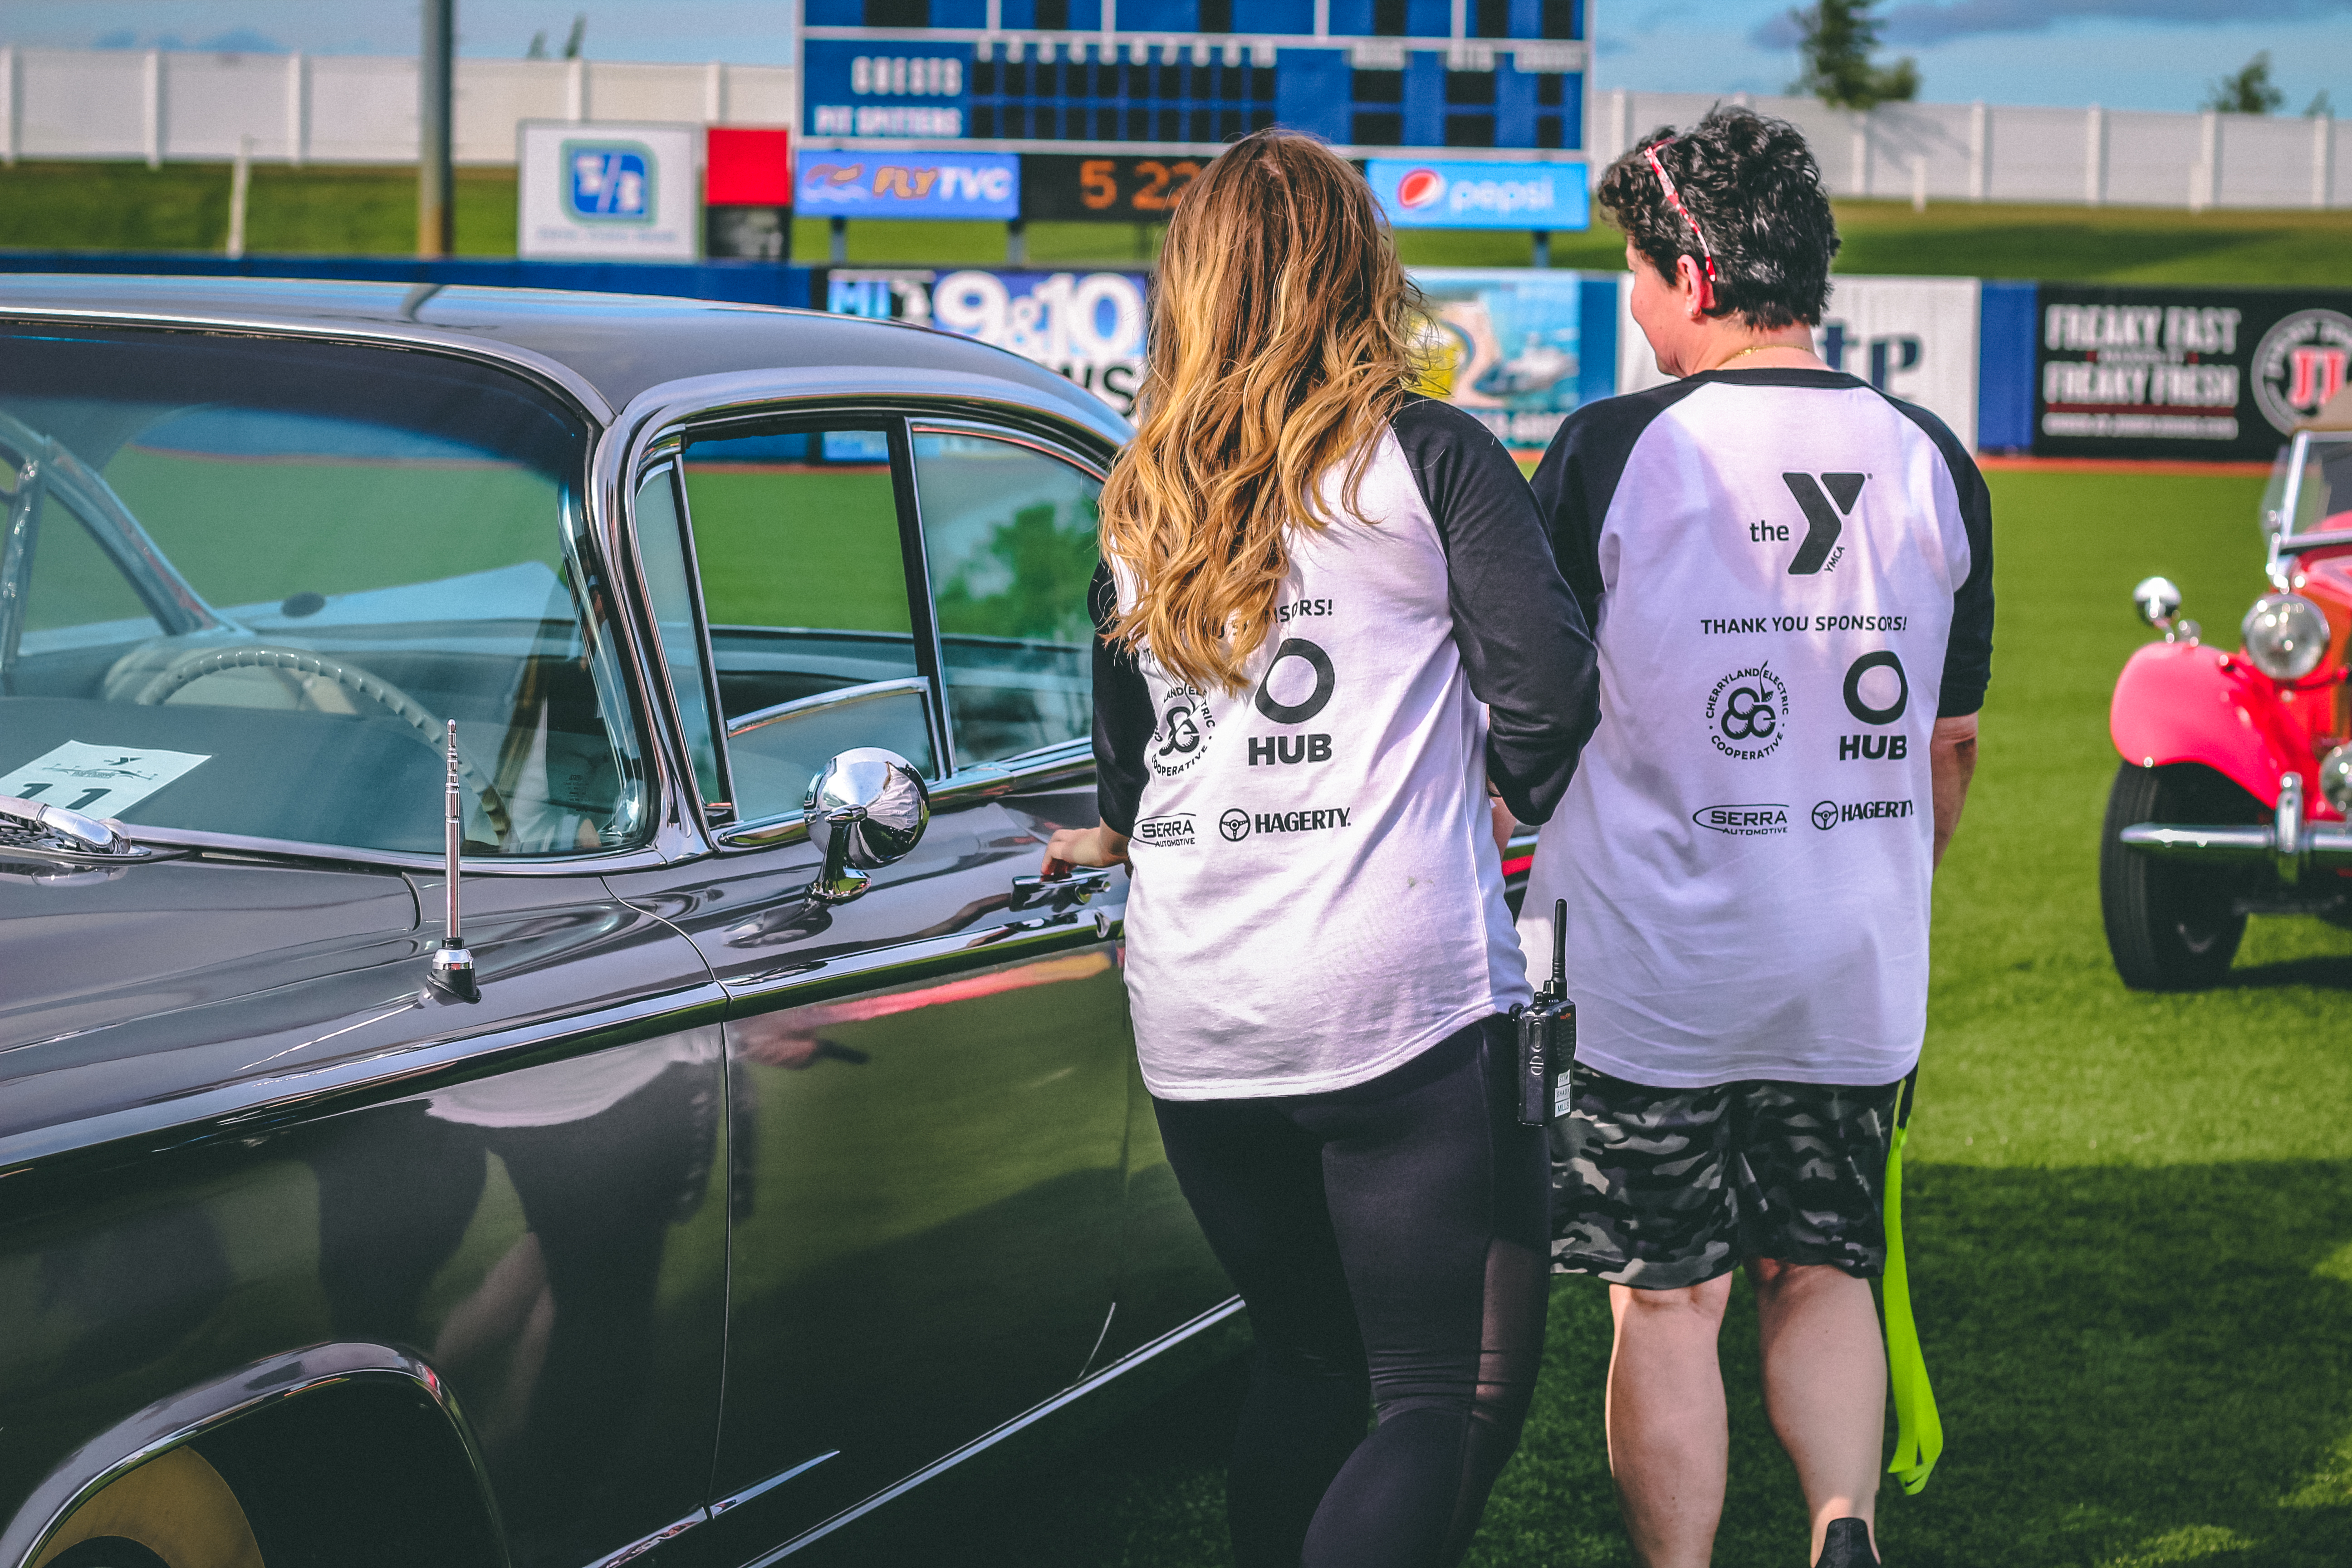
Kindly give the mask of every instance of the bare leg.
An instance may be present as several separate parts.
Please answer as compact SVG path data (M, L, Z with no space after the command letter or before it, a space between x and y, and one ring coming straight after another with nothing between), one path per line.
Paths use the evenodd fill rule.
M1719 1521L1727 1471L1727 1417L1717 1344L1732 1282L1727 1275L1695 1287L1647 1291L1612 1285L1611 1298L1616 1332L1608 1384L1606 1425L1612 1469L1633 1551L1643 1568L1706 1568Z
M1820 1554L1828 1522L1853 1516L1870 1522L1874 1543L1874 1501L1883 1454L1887 1365L1869 1283L1826 1266L1794 1266L1758 1258L1748 1266L1758 1291L1765 1403L1776 1435L1796 1467L1812 1523L1809 1561Z

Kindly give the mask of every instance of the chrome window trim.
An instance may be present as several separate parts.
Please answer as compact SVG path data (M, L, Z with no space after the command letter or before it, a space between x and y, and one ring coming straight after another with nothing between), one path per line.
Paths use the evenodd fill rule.
M131 824L123 830L133 843L281 859L297 859L439 872L445 864L441 854L377 849ZM670 863L648 843L620 849L538 857L462 857L460 869L468 876L588 876L657 868Z
M694 786L685 792L696 800L705 819L721 805L732 815L734 789L731 766L724 743L725 727L710 635L711 625L703 602L698 556L694 545L682 464L683 439L658 443L626 493L629 514L627 527L617 531L621 547L626 549L635 590L642 599L646 580L635 511L635 501L657 470L667 468L676 512L681 526L681 551L687 587L710 715L722 725L715 759L723 799L717 802L704 802L683 746L686 724L660 645L660 627L648 598L644 602L644 635L664 678L653 684L667 718L681 743L682 780Z
M684 378L652 386L637 395L601 431L590 460L589 513L606 559L635 561L631 533L635 477L690 426L717 429L785 416L983 421L1000 432L1036 437L1107 468L1132 428L1105 405L1098 423L1084 423L1071 405L1013 383L963 372L844 366L722 374ZM777 847L805 837L804 824L770 823L773 834L751 840L737 831L723 842L683 780L692 777L677 724L660 727L652 752L663 795L653 847L665 863L726 849ZM992 763L951 773L933 794L935 810L1021 790L1076 772L1057 752L1046 752L1015 769ZM651 667L641 581L632 581L628 595L637 679L646 701L667 675ZM1093 768L1089 741L1083 768Z
M912 435L959 435L1000 441L1026 448L1075 466L1099 482L1108 482L1108 465L1082 455L1073 447L1051 442L1032 435L978 421L958 420L917 416L909 419Z
M904 677L846 687L778 704L746 715L726 725L726 733L730 739L791 716L869 700L898 690L919 690L928 699L931 694L929 682L922 677Z

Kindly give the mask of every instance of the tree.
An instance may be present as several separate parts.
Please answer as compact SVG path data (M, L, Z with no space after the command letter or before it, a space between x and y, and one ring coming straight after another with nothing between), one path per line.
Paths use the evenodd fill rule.
M2283 106L2285 94L2271 81L2271 54L2266 50L2259 52L2238 72L2220 79L2212 84L2209 96L2202 107L2209 111L2266 116Z
M1875 65L1870 57L1877 47L1880 23L1874 13L1877 0L1818 0L1814 6L1790 13L1790 19L1799 31L1803 73L1789 90L1816 96L1831 106L1865 110L1881 102L1916 99L1921 82L1916 61L1907 56L1889 65Z
M2333 118L2332 100L2328 89L2321 89L2303 112L2305 118L2312 119Z

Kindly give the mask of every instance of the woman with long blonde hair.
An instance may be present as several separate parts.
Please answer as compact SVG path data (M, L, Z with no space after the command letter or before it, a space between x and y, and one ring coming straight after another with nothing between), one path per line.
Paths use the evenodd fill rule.
M1352 167L1311 138L1269 130L1230 147L1190 187L1170 226L1158 276L1139 428L1102 493L1095 730L1102 825L1056 833L1045 868L1129 863L1127 973L1139 1060L1171 1163L1210 1243L1249 1307L1257 1349L1229 1476L1228 1515L1239 1568L1449 1564L1460 1557L1518 1432L1539 1362L1546 1298L1548 1163L1541 1131L1517 1123L1511 1008L1530 997L1488 819L1488 783L1521 821L1542 822L1561 796L1596 719L1593 650L1513 459L1475 418L1412 393L1423 318L1368 187Z

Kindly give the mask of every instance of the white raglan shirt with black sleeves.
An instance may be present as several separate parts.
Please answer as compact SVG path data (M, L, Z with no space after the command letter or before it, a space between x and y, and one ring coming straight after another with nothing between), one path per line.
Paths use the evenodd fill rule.
M1837 372L1755 370L1709 373L1582 408L1564 425L1534 479L1562 571L1596 630L1602 718L1559 812L1541 836L1519 926L1529 952L1549 951L1556 900L1566 900L1570 990L1580 1010L1577 1059L1606 1074L1656 1088L1695 1088L1749 1079L1876 1086L1901 1079L1916 1062L1926 1023L1933 825L1930 743L1936 718L1977 711L1989 677L1992 609L1990 498L1971 458L1936 417Z
M1542 821L1559 800L1593 721L1593 653L1525 482L1508 454L1478 422L1444 404L1413 398L1383 433L1349 510L1339 468L1320 484L1324 528L1295 532L1271 635L1250 660L1243 690L1202 692L1174 679L1151 658L1097 643L1096 744L1103 821L1131 837L1126 967L1139 1065L1153 1094L1176 1100L1328 1092L1380 1076L1475 1021L1529 998L1488 821L1487 778L1523 820ZM1105 570L1093 595L1098 626L1134 595L1132 578Z

